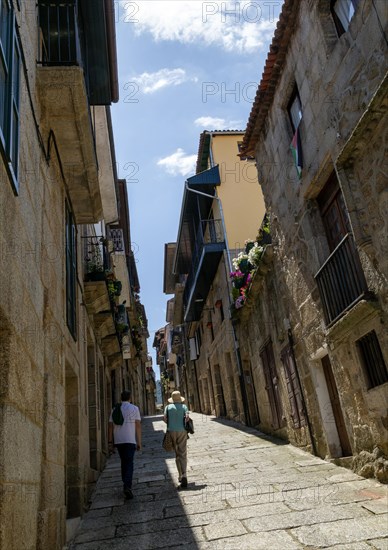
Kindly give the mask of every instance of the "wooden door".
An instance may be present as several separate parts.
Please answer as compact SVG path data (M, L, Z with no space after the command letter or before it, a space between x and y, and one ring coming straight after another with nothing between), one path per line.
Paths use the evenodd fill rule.
M343 196L335 172L333 172L324 188L319 195L317 199L329 245L331 253L345 236L351 231L349 219Z
M289 399L290 400L291 414L293 424L296 429L300 428L306 424L306 419L303 402L302 393L292 348L289 343L282 351L281 358L284 368Z
M260 354L263 364L263 366L266 383L266 388L269 400L272 416L272 422L274 429L278 429L284 424L282 406L279 393L278 378L271 339L262 349Z
M253 426L259 425L260 421L257 403L255 387L254 383L253 374L251 366L250 361L243 360L243 365L245 384L248 406L250 421L250 425Z
M331 403L335 422L339 438L343 456L352 456L352 450L347 432L338 392L329 357L326 355L322 360L323 368Z

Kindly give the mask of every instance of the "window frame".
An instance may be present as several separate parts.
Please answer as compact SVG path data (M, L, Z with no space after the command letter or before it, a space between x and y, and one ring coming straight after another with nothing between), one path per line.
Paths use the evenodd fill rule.
M296 84L295 84L293 88L293 90L289 100L287 104L287 112L288 116L291 126L292 131L292 135L293 137L295 133L299 127L302 119L303 117L303 113L302 104L298 88ZM294 120L293 122L292 112L291 110L295 100L298 100L301 116L297 126L295 128Z
M388 370L384 358L377 334L375 330L371 330L356 341L356 345L367 384L367 389L370 390L381 386L388 383ZM369 346L369 356L366 354L367 350L367 346ZM378 362L378 365L372 363L373 360ZM374 349L371 348L373 344Z
M343 193L336 172L333 170L316 199L330 251L333 252L339 243L347 234L352 233L348 209L347 209ZM341 231L342 236L338 239L335 239L332 230L332 223L329 217L331 213L336 215Z
M0 0L1 4L1 12L5 4L8 8L7 17L4 26L6 34L4 44L0 38L0 62L4 71L4 103L2 107L2 117L0 129L0 153L3 158L14 193L17 195L19 191L18 175L19 167L20 114L20 97L22 53L16 26L16 17L12 3L8 0ZM17 58L17 66L15 66Z
M298 88L297 83L294 81L292 92L286 105L288 121L288 131L291 130L291 143L289 149L291 152L298 175L299 179L302 177L303 167L304 164L303 159L304 158L303 151L300 128L303 117L303 107ZM293 106L296 100L298 103L298 107L299 119L296 126L295 125L293 114ZM296 140L296 146L293 145L294 137ZM294 149L296 149L296 153L294 153Z
M339 2L348 0L330 0L330 10L336 29L339 38L340 37L347 32L348 32L349 26L353 18L359 4L359 0L350 0L351 4L353 7L353 14L347 22L347 28L345 29L342 22L340 18L335 11L335 5Z

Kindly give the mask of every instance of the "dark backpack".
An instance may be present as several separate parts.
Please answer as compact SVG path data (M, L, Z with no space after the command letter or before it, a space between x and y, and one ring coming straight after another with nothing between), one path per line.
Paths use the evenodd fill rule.
M115 425L123 425L124 423L124 417L121 410L121 403L117 403L114 407L112 413L112 419Z
M190 418L184 418L184 426L186 431L190 434L194 434L194 429L193 420Z

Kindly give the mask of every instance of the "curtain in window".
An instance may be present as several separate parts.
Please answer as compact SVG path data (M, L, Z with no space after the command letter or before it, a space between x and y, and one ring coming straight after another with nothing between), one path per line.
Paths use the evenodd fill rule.
M292 122L295 131L297 129L302 118L302 110L300 100L298 94L295 97L295 98L289 108L289 112Z
M338 0L334 5L334 11L341 23L346 33L349 26L350 21L353 16L355 10L353 4L357 5L357 2L353 2L353 0Z

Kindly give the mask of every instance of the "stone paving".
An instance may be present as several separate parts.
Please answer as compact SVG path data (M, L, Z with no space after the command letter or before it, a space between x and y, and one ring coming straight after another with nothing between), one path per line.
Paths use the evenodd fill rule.
M143 418L143 451L136 456L133 490L136 498L128 501L123 498L118 455L114 455L109 461L97 484L89 511L85 515L69 550L147 550L185 546L187 550L204 549L256 550L260 549L273 550L334 548L340 550L388 550L388 512L387 487L375 481L362 478L345 469L324 461L285 443L230 421L192 413L196 431L188 442L188 488L179 490L174 456L161 448L164 426L161 416Z

